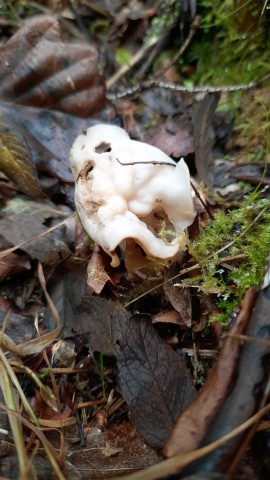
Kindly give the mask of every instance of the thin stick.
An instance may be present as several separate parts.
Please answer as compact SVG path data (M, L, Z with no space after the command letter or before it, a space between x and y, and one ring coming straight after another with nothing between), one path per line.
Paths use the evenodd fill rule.
M212 86L201 86L190 88L185 87L181 85L154 80L150 80L143 82L139 85L129 88L122 92L115 94L108 94L107 97L112 101L118 100L127 96L133 95L147 89L153 88L154 87L169 90L176 92L189 93L193 94L196 93L228 93L241 91L245 91L256 88L260 84L270 78L270 72L264 76L256 81L247 83L248 84L242 84L230 86L220 86L216 87Z

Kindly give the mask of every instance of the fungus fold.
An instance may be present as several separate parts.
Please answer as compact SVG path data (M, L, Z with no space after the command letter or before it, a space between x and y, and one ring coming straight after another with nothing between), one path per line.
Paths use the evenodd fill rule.
M120 262L117 250L118 245L124 253L125 259L137 250L141 250L141 254L165 260L175 258L185 247L185 237L184 230L193 222L195 215L190 185L189 169L183 159L176 163L162 151L150 145L137 141L131 140L126 131L119 127L105 124L98 124L87 129L86 133L77 137L71 150L71 167L75 181L75 202L78 214L85 229L90 236L111 258L111 265L116 268Z

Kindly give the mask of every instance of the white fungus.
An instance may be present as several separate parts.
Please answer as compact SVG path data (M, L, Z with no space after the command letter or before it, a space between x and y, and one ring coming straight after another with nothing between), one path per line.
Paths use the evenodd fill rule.
M183 159L176 163L162 151L150 145L130 139L126 131L116 126L101 124L88 128L87 133L77 137L71 151L71 167L75 180L75 204L83 226L92 239L111 257L111 265L115 267L119 265L119 259L116 249L119 245L126 256L131 245L138 244L147 256L163 259L171 259L184 249L185 243L184 229L193 223L195 215L191 193L189 171Z

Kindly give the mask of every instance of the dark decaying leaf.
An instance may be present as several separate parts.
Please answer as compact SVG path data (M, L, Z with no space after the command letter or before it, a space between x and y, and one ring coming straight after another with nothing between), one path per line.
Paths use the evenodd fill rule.
M35 217L26 213L21 213L23 214L10 216L0 220L0 231L2 236L12 245L16 245L28 240L30 240L34 237L46 231L48 229ZM51 233L49 233L28 243L21 248L29 254L31 258L35 258L48 265L52 265L56 263L61 259L66 257L70 252L68 248L63 241L59 240Z
M229 394L225 400L202 443L202 445L206 445L221 437L229 431L238 426L252 415L257 409L261 407L264 397L264 391L265 383L269 378L270 331L270 296L269 273L269 264L266 274L264 284L260 292L255 306L251 316L250 324L245 335L251 337L251 341L245 342L238 364L237 372L237 376ZM223 444L214 451L191 465L188 469L188 473L194 473L198 471L203 471L232 472L235 467L238 463L241 457L243 443L245 443L246 434L244 433ZM263 340L268 340L264 344L258 342L254 339Z
M0 282L12 276L14 276L26 270L30 270L31 266L30 262L26 255L19 255L15 253L10 253L10 254L0 260Z
M174 264L168 268L164 272L164 281L165 279L164 287L164 291L171 304L180 315L183 321L178 323L185 323L190 329L192 321L192 308L191 297L189 288L180 287L175 285L175 281L167 281L176 275L179 271L177 264Z
M160 126L151 130L151 131L144 136L144 141L164 151L167 155L172 156L177 159L188 154L194 153L194 148L193 127L190 114L187 112L181 115L176 115L169 119Z
M204 182L209 189L213 186L213 176L212 172L213 160L212 151L214 144L214 132L212 124L213 122L213 118L219 99L219 94L213 93L209 93L204 96L204 98L195 105L193 114L194 128L195 156L195 162L199 180Z
M18 314L12 313L5 311L0 311L0 329L2 329L5 322L5 332L16 344L20 344L26 341L28 341L36 337L37 335L33 317L26 317Z
M131 416L140 434L152 445L160 447L164 445L179 413L185 409L193 399L195 394L194 389L189 371L184 360L161 339L148 319L135 316L128 319L121 315L112 329L114 349L115 347L121 390L122 394L126 401L130 410Z
M33 163L30 149L23 135L11 121L1 111L0 124L0 170L15 183L19 190L36 199L45 198L45 195L40 188L35 167Z
M223 402L227 395L233 379L240 353L241 343L238 339L228 336L225 340L215 365L208 376L206 382L199 392L196 398L186 410L181 414L176 423L165 447L164 452L167 457L172 457L178 454L191 451L197 449L218 412L221 407ZM251 312L255 302L257 294L255 289L250 289L246 294L241 310L236 320L230 330L230 334L243 334L246 330L250 317Z
M54 16L42 15L28 20L18 32L0 48L0 98L4 101L10 101L18 104L52 108L86 117L103 107L106 101L104 94L105 90L104 83L97 72L98 56L97 50L90 45L64 44L61 40L61 33L59 21Z
M123 308L121 304L115 301L109 300L99 297L89 296L85 296L82 300L81 308L83 312L76 319L76 325L80 332L87 334L89 346L92 351L97 351L102 352L107 355L116 356L115 347L113 339L113 332L119 322L127 322L130 316L130 314Z
M12 124L14 135L25 140L31 152L31 160L39 172L44 173L63 182L73 183L74 180L70 170L70 162L69 157L72 144L77 136L87 128L96 122L92 119L83 119L76 116L54 111L28 107L5 105L0 105L1 117L5 123L8 122Z
M128 311L123 308L120 303L91 295L83 298L81 307L83 312L75 318L73 329L87 335L90 348L94 351L100 351L109 355L116 355L121 392L128 405L134 422L139 433L151 444L159 447L163 445L169 434L179 413L193 400L195 393L190 374L185 362L178 354L161 339L151 323L150 319L131 317Z

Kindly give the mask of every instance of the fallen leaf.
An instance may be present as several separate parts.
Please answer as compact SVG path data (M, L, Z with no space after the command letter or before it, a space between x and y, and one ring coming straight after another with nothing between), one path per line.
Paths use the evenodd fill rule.
M167 281L179 273L179 269L177 265L178 264L174 264L164 270L164 280L165 280L163 288L165 293L171 304L180 315L187 327L191 328L192 320L192 305L191 300L190 289L185 287L182 288L178 286L175 286L175 281Z
M62 335L63 338L71 336L74 336L74 332L79 332L83 333L86 331L80 330L83 322L77 321L76 314L78 316L81 299L85 292L86 282L86 265L83 263L77 263L74 261L68 259L57 266L48 280L47 287L49 294L58 312L61 319ZM51 329L54 324L54 318L50 309L46 308L44 315L44 320L46 327Z
M171 310L167 311L162 311L158 313L152 317L152 322L153 324L162 322L167 323L174 323L180 325L186 325L185 322L179 313L175 310Z
M38 219L27 213L22 213L22 214L6 217L0 221L0 230L3 237L12 245L16 245L28 240L46 231L46 227L40 223ZM66 257L70 252L68 248L63 241L59 240L51 233L39 238L35 238L33 241L22 246L21 249L27 252L31 258L35 258L48 265L52 265L56 263L61 259Z
M89 45L79 44L66 44L61 41L61 34L60 23L56 18L46 15L42 15L26 21L23 27L12 36L0 49L0 77L1 83L0 96L5 102L10 101L19 104L31 106L51 108L86 117L102 108L106 103L104 83L99 75L97 70L98 60L98 54L96 49Z
M122 394L130 410L131 416L139 432L151 445L159 447L164 445L179 413L185 409L194 398L195 392L189 371L184 360L161 339L149 320L141 317L135 316L128 318L122 315L112 328L113 342L116 354L120 385Z
M3 111L0 117L0 170L4 172L6 176L12 180L18 188L19 190L36 199L45 198L45 195L42 191L39 184L36 170L32 160L31 152L27 143L24 137L12 122L7 120L7 116L3 116Z
M98 351L110 356L115 356L115 347L113 341L113 331L116 327L118 321L127 321L130 315L118 302L90 295L82 298L81 307L82 312L75 318L75 324L81 333L85 333L87 335L89 347L93 352Z
M176 115L166 120L163 124L156 128L151 129L151 131L144 136L144 141L162 150L168 155L178 159L183 156L186 156L194 151L193 126L190 114L186 112L180 115Z
M268 365L264 360L269 357L270 349L270 287L266 283L266 287L262 287L251 315L249 326L246 332L247 339L244 343L240 357L237 363L237 371L235 371L235 381L230 384L227 392L227 396L217 414L212 422L210 427L201 444L203 446L223 437L229 431L237 427L253 415L257 410L261 408L267 396L267 387L265 388L266 382L268 378ZM243 447L245 448L251 440L252 436L244 433L235 437L223 444L214 451L194 463L186 472L193 473L199 471L215 471L223 473L233 473L239 462L243 453ZM269 276L269 265L265 276ZM235 341L243 341L238 339L236 334Z
M104 256L100 248L97 244L94 244L92 255L87 267L87 283L90 288L97 294L101 292L106 283L111 280L105 269L105 263Z
M20 255L13 253L11 253L2 259L0 259L0 281L2 281L26 270L30 270L31 266L30 262L26 255Z
M164 449L164 454L168 457L172 457L178 454L196 450L218 412L229 390L238 360L240 352L240 341L232 337L226 337L216 363L207 378L206 382L199 392L197 397L185 411L181 414L176 423ZM235 322L231 328L231 334L245 332L256 297L256 293L253 288L246 294L242 308Z
M47 200L46 202L40 202L29 199L25 197L15 196L17 197L12 198L6 202L4 208L1 209L1 213L6 216L15 215L19 215L23 213L30 214L38 219L42 222L50 218L68 217L69 213L61 211L55 207L55 205Z

